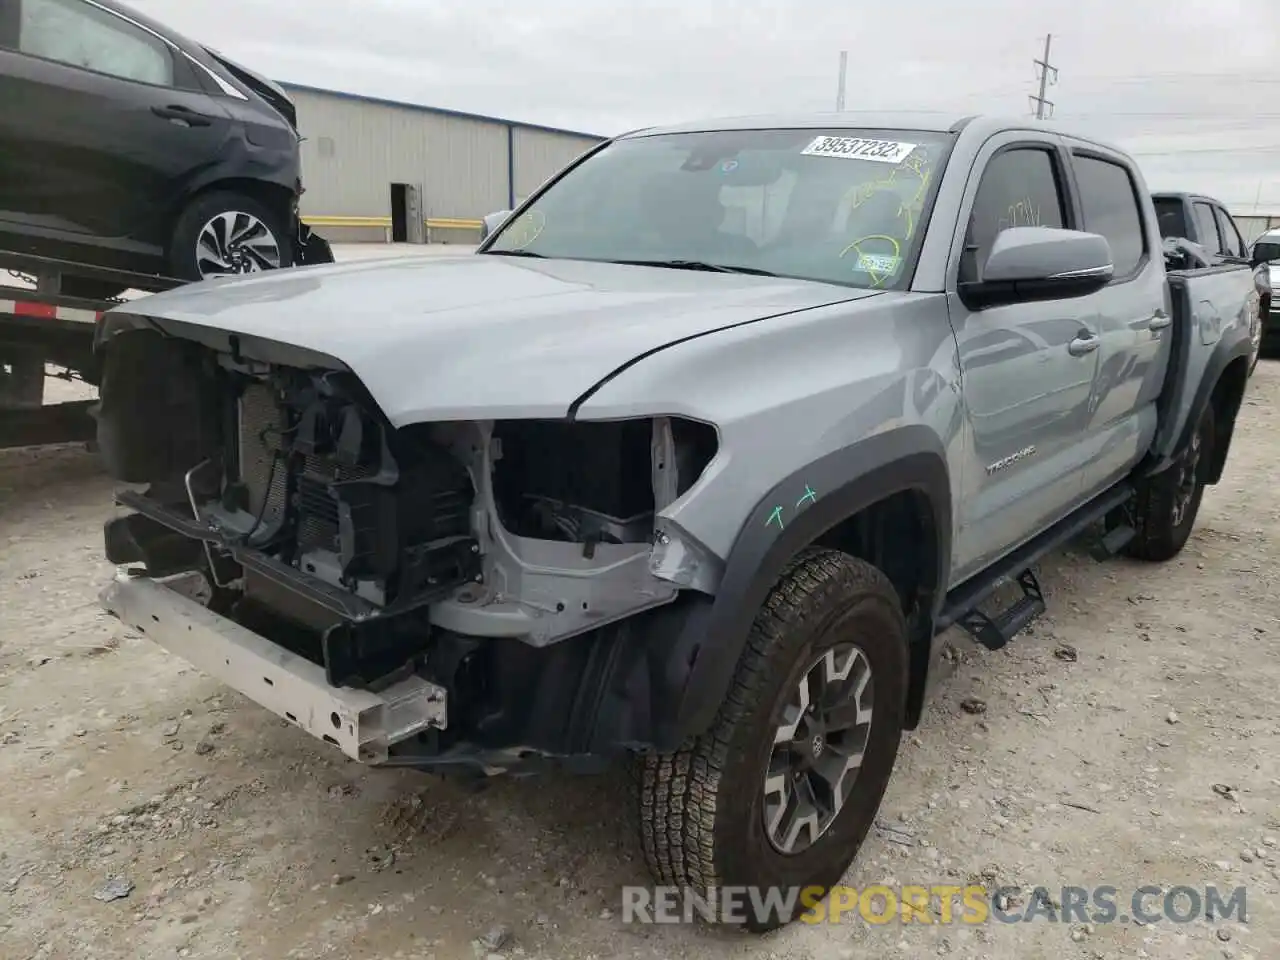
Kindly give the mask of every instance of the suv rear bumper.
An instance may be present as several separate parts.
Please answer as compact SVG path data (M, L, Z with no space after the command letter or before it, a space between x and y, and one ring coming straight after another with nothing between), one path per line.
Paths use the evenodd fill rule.
M445 689L417 676L402 680L377 693L328 685L324 668L213 612L180 591L185 586L204 581L197 573L160 581L121 573L101 593L101 604L109 613L167 650L313 736L339 748L348 757L370 765L386 761L391 746L429 729L444 729L447 721L447 698Z

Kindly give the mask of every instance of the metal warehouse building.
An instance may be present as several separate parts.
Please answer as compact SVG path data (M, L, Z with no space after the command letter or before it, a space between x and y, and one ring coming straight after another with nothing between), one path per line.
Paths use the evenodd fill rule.
M296 105L302 142L302 217L334 241L383 240L475 243L480 218L489 213L514 207L557 171L603 139L599 136L483 116L283 83Z

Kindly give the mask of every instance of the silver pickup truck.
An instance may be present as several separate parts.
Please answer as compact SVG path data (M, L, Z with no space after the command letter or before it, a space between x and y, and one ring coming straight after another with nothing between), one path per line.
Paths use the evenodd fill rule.
M946 627L961 626L991 649L1004 645L1045 608L1033 563L1065 540L1096 529L1096 552L1166 561L1187 543L1205 486L1221 478L1245 384L1258 296L1248 265L1167 272L1153 203L1134 161L1114 147L1020 120L886 118L873 129L830 115L742 119L632 132L591 150L495 225L475 255L334 265L196 284L117 307L102 318L99 444L125 510L105 526L106 555L121 568L103 603L126 624L344 754L368 764L491 774L632 764L641 846L657 883L705 892L728 886L828 889L842 878L872 824L905 729L918 723ZM747 921L756 930L783 924L807 908L791 895Z

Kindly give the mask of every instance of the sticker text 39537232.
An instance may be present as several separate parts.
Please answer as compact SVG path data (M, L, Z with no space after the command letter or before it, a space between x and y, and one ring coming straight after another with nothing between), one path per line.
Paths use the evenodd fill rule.
M802 151L802 155L846 158L896 164L903 160L912 153L918 144L851 137L818 136Z

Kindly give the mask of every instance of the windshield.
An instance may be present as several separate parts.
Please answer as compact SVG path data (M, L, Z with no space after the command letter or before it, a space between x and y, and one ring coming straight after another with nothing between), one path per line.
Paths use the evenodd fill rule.
M811 130L730 131L644 136L616 141L569 171L493 237L483 253L664 265L689 269L722 268L865 287L896 289L907 284L952 137L915 131Z

